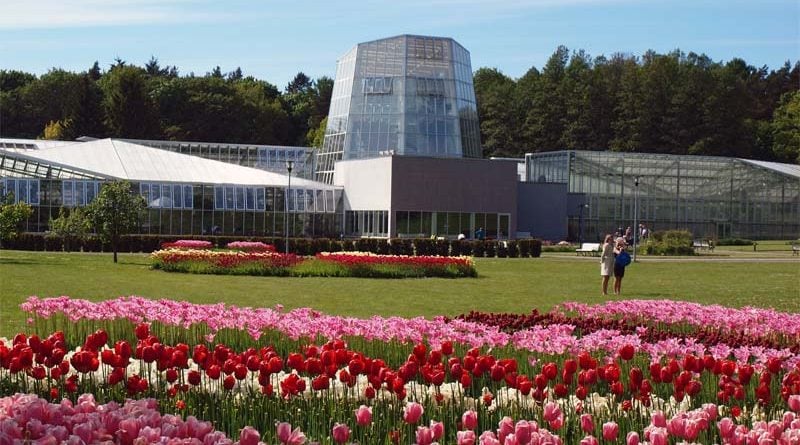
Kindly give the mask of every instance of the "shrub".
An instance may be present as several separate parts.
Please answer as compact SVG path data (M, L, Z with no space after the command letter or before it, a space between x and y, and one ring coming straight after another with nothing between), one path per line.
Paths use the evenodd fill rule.
M645 244L645 252L649 255L664 255L668 256L689 255L694 255L694 250L692 246L692 233L686 230L668 230L660 232L653 232Z
M508 242L507 240L507 251L508 257L513 258L517 258L519 255L518 245L517 241L513 240L509 240Z

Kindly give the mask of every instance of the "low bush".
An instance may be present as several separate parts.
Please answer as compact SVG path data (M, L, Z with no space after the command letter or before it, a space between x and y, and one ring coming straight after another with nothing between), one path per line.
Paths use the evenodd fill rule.
M754 241L749 239L733 238L724 238L717 241L716 245L721 246L750 246L754 244Z
M676 256L687 256L695 254L692 244L692 233L686 230L666 230L668 231L653 232L645 244L644 251L649 255Z

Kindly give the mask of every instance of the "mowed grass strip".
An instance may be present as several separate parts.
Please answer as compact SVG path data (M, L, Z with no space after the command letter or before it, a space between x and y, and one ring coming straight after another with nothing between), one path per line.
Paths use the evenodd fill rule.
M615 298L671 299L738 307L750 305L794 312L800 311L800 262L713 262L691 261L641 262L628 267L623 284L623 296L602 297L600 293L599 260L557 256L534 259L475 259L479 278L447 279L428 278L420 279L299 278L207 275L169 273L150 269L148 256L143 254L120 254L120 263L114 264L109 254L0 251L0 336L9 336L23 328L26 317L18 307L30 295L45 297L64 295L92 300L101 300L126 295L183 300L199 303L223 302L240 306L269 307L280 304L287 308L311 307L327 313L360 317L399 315L407 317L415 316L454 315L472 310L524 313L534 309L546 310L563 301L576 301L596 303Z

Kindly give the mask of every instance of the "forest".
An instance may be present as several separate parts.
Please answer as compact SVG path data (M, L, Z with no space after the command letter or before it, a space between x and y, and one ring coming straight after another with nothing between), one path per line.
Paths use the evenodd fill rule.
M641 56L625 54L592 57L583 50L572 51L560 45L541 69L534 67L517 80L493 68L478 68L474 80L484 156L519 156L528 152L568 149L730 156L800 164L800 61L786 63L778 68L754 67L743 60L715 61L703 54L675 50L665 55L650 51ZM155 56L142 67L118 59L104 70L96 62L83 73L54 68L40 76L16 70L0 70L0 137L72 139L82 136L312 146L321 147L334 80L324 76L313 80L300 71L282 90L270 82L245 75L240 68L225 73L218 66L203 75L181 74L176 66L162 66Z

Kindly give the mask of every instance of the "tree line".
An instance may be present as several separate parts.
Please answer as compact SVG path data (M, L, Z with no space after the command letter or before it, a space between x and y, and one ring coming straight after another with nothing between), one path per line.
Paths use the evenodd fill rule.
M240 68L225 74L218 66L204 75L180 75L175 66L161 66L155 57L142 68L118 59L104 72L96 61L87 71L77 73L55 68L40 76L20 71L0 70L0 133L5 137L58 139L70 140L82 136L290 145L306 145L314 140L321 122L327 114L334 80L324 76L313 80L300 71L282 92L274 84L249 76L245 77Z
M592 58L583 50L572 52L561 45L540 70L535 67L516 80L493 68L480 68L473 74L485 156L520 156L527 152L574 149L731 156L800 163L800 62L787 62L778 69L756 68L737 58L725 63L711 60L708 56L674 51L665 55L649 51L640 57L620 54ZM6 137L68 139L86 136L288 145L321 146L334 80L324 76L313 80L300 71L283 90L266 81L244 75L239 68L225 74L218 66L203 75L181 75L175 66L161 66L155 56L141 68L118 59L104 71L97 62L83 73L54 69L40 76L20 71L0 70L0 135Z
M484 154L495 156L519 156L526 152L565 149L728 156L799 163L800 157L800 61L793 65L788 61L778 69L756 68L737 58L724 63L713 61L706 55L676 51L666 54L649 51L641 57L620 54L592 58L584 51L571 52L561 45L540 70L532 68L520 79L513 79L493 68L480 68L474 76Z

